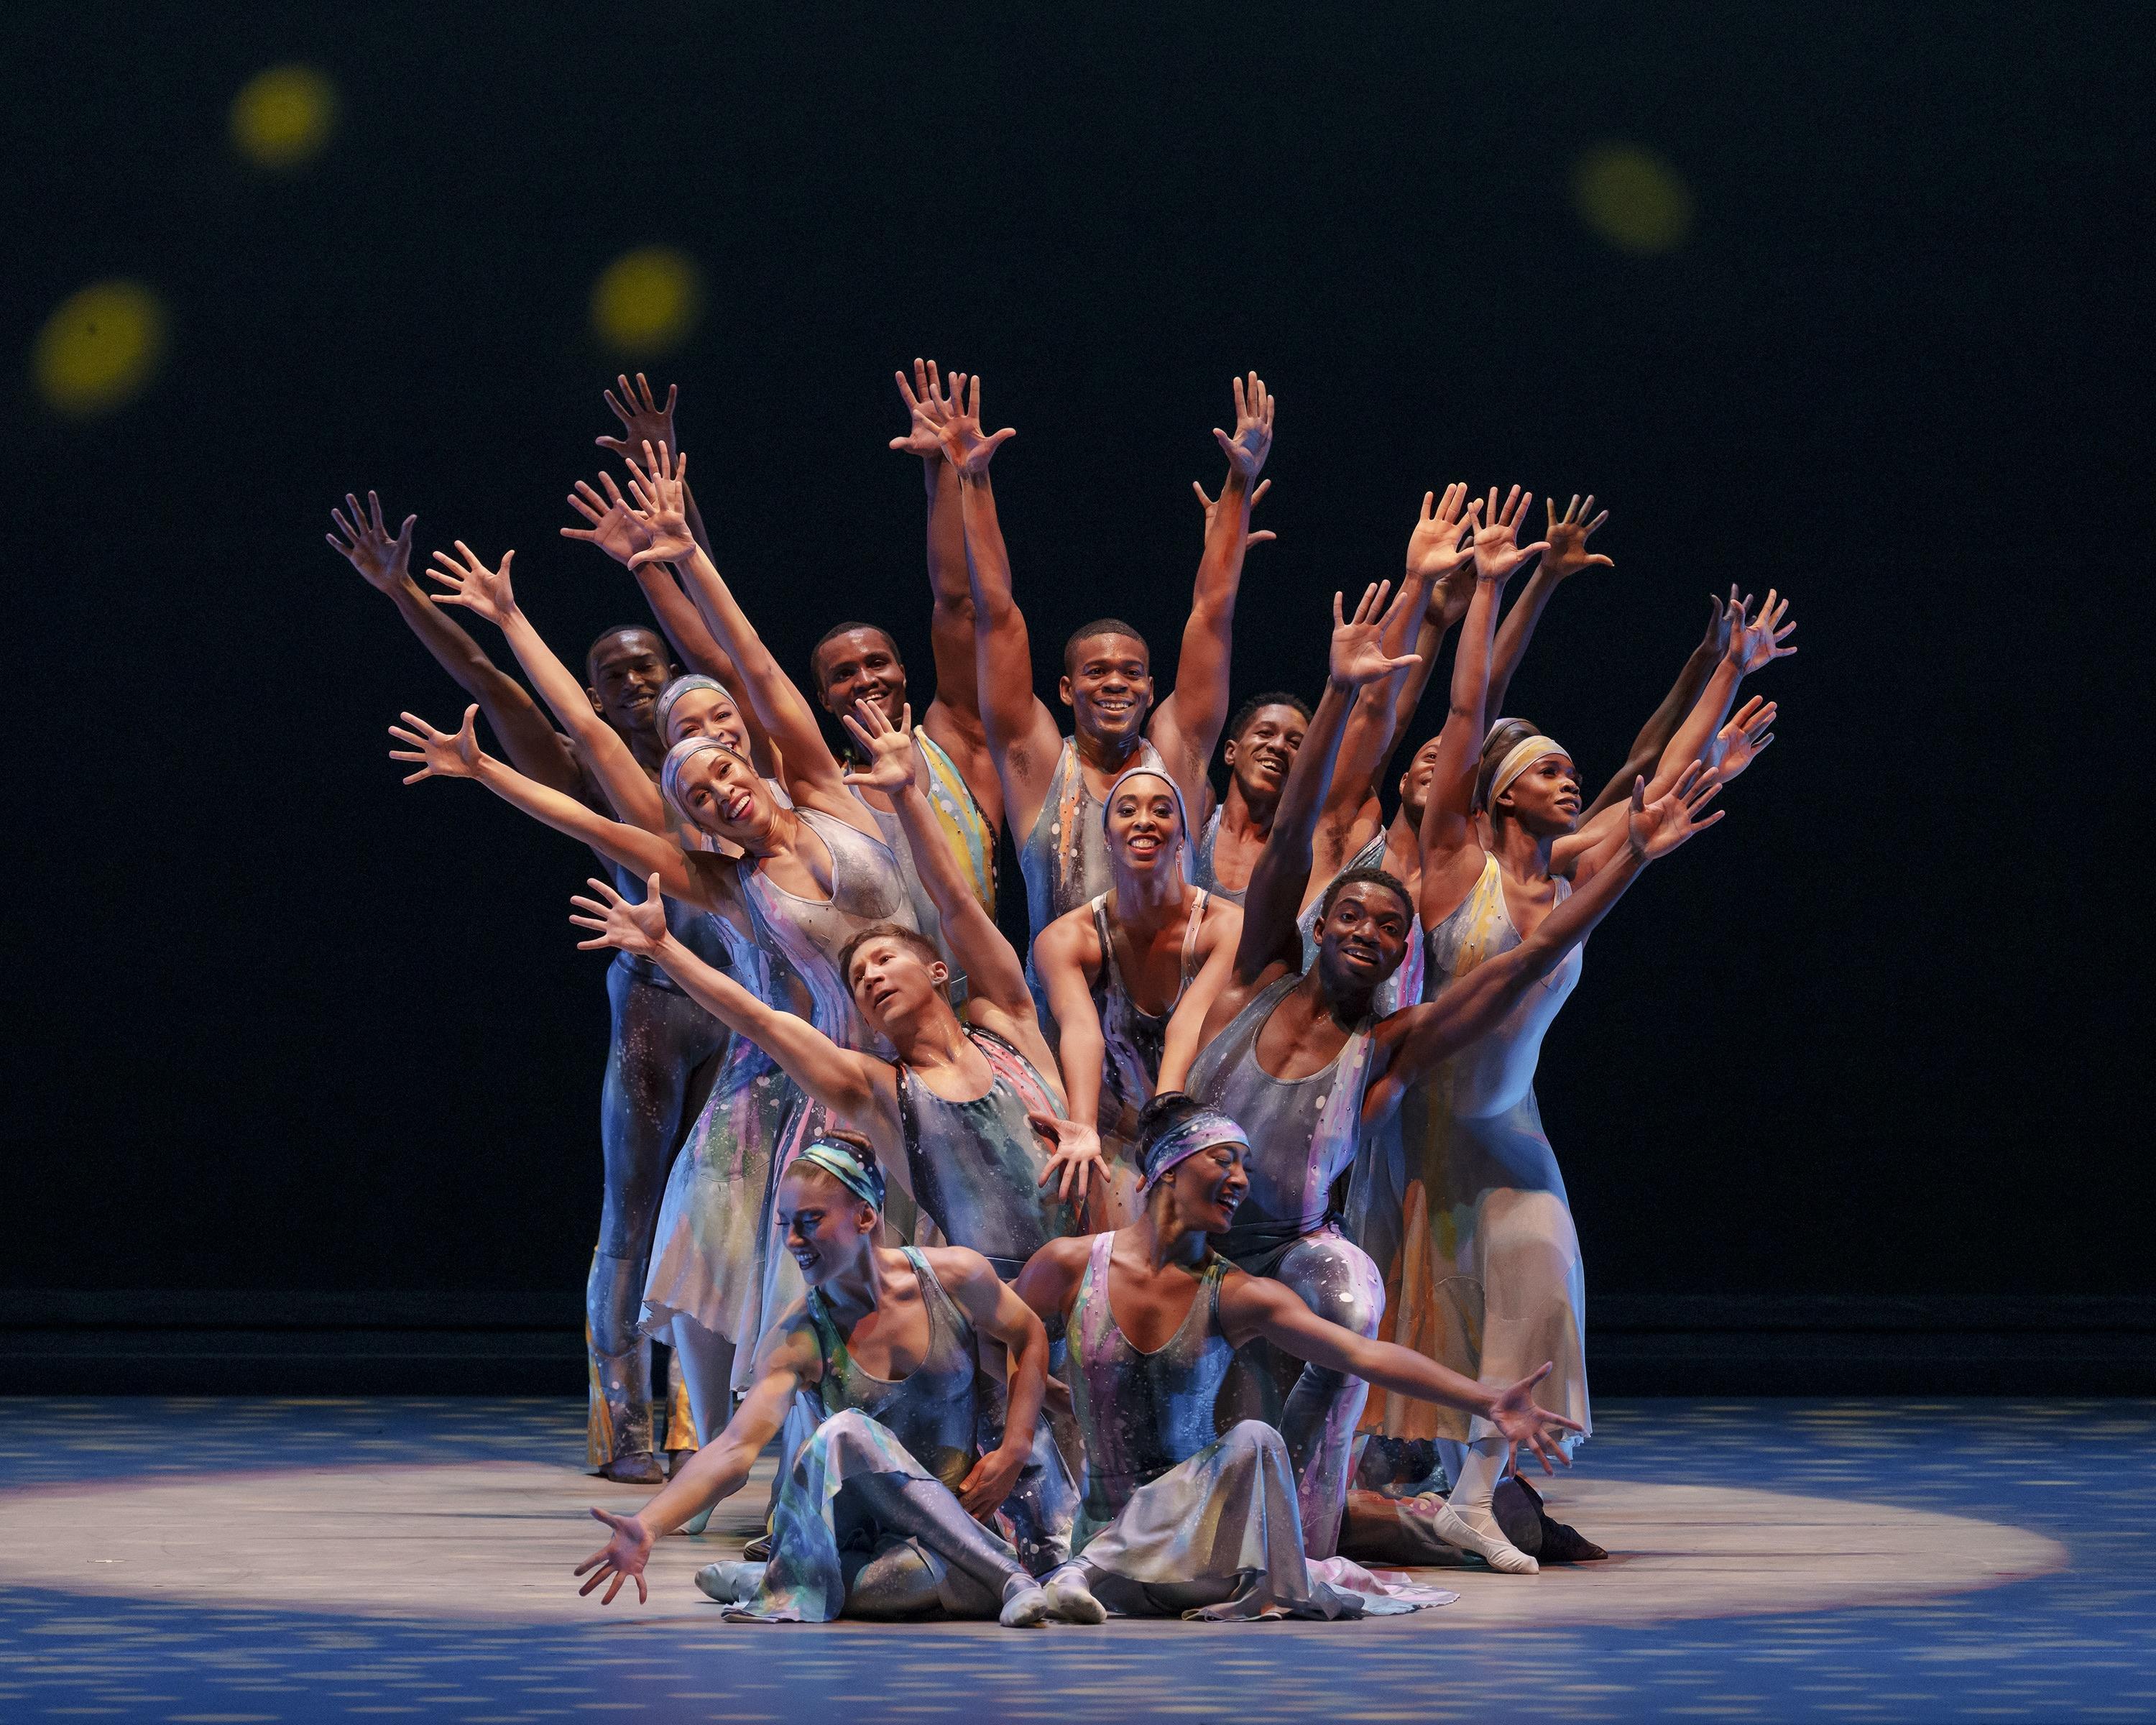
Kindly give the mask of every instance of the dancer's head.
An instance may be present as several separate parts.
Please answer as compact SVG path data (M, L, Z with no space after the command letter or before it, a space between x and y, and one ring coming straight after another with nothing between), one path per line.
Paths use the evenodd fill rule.
M849 941L839 954L839 968L859 1011L871 1027L903 1049L931 1019L952 1014L946 989L951 973L933 943L914 930L886 922L863 928Z
M1156 1226L1169 1233L1220 1233L1227 1228L1250 1186L1245 1167L1250 1142L1235 1121L1180 1091L1158 1094L1142 1111L1137 1126L1137 1149L1142 1178L1139 1194Z
M1348 869L1335 878L1319 901L1317 968L1327 992L1340 995L1363 994L1382 984L1404 961L1415 911L1404 883L1380 867Z
M711 736L686 737L670 748L661 770L661 788L665 798L684 820L700 830L751 851L760 851L776 821L779 805L747 757Z
M1415 751L1397 783L1401 810L1411 825L1419 829L1435 769L1440 737L1431 737Z
M881 709L886 719L895 726L900 722L907 699L907 675L896 643L887 632L875 625L846 621L826 633L811 652L812 680L822 706L836 719L852 715L857 700L865 700Z
M1141 767L1126 771L1114 782L1102 806L1102 820L1108 852L1114 865L1140 877L1178 871L1183 845L1189 840L1181 793L1172 779L1161 773Z
M1059 685L1061 700L1072 708L1075 728L1101 742L1120 747L1133 745L1140 737L1154 696L1148 645L1134 627L1118 619L1106 617L1084 625L1067 639L1064 654L1065 671Z
M657 696L675 672L665 640L649 628L630 625L608 629L595 639L587 651L588 695L596 711L619 732L625 735L654 731Z
M1477 783L1477 804L1487 812L1494 829L1499 822L1512 821L1536 838L1554 837L1577 830L1582 799L1575 769L1568 753L1554 740L1537 732L1528 721L1507 718L1491 728L1482 750Z
M873 1245L885 1199L885 1178L866 1141L852 1133L828 1131L798 1153L778 1184L775 1204L788 1248L809 1286L820 1286L860 1261Z
M675 677L662 688L655 706L654 721L662 741L669 748L690 737L706 737L720 742L744 757L751 752L748 729L739 703L724 685L708 676L694 674Z
M1306 731L1311 711L1306 702L1292 694L1276 691L1259 695L1245 701L1229 721L1223 760L1245 803L1260 810L1270 809L1276 802Z

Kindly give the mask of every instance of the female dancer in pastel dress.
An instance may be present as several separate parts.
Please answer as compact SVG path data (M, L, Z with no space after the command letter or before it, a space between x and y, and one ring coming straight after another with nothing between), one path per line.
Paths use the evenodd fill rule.
M1182 860L1188 841L1184 806L1173 779L1142 765L1127 770L1111 788L1101 811L1114 887L1050 924L1034 944L1034 969L1055 1019L1075 1142L1090 1131L1099 1147L1102 1174L1096 1217L1106 1226L1122 1226L1131 1219L1137 1178L1133 1153L1137 1117L1154 1092L1170 1019L1204 963L1224 948L1232 953L1242 924L1239 906L1219 902L1186 880Z
M976 1518L993 1514L1029 1460L1025 1445L977 1450L982 1333L1001 1345L1008 1362L1009 1406L1022 1422L1039 1414L1049 1353L1042 1324L978 1255L963 1248L880 1248L884 1180L872 1155L843 1140L819 1140L805 1146L779 1183L778 1216L805 1288L766 1338L752 1389L724 1430L635 1516L590 1511L612 1533L606 1545L576 1568L585 1596L603 1585L607 1604L633 1579L639 1604L649 1599L644 1570L658 1538L701 1518L746 1482L753 1462L799 1405L813 1409L814 1433L786 1459L775 1501L769 1563L709 1564L696 1580L737 1620L827 1622L837 1618L997 1617L1007 1626L1031 1626L1051 1615L1045 1592L1004 1539ZM1080 1607L1077 1620L1100 1621L1100 1609Z
M1044 1320L1068 1327L1070 1389L1090 1465L1071 1561L1048 1578L1050 1607L1077 1617L1094 1600L1121 1614L1236 1619L1287 1615L1328 1618L1403 1610L1457 1597L1432 1589L1384 1584L1339 1558L1313 1564L1306 1557L1289 1450L1275 1428L1250 1420L1218 1431L1214 1404L1240 1346L1258 1337L1330 1371L1472 1409L1540 1455L1565 1423L1532 1405L1532 1377L1495 1393L1416 1355L1327 1322L1280 1283L1245 1275L1212 1249L1249 1189L1247 1137L1238 1122L1185 1096L1165 1094L1149 1106L1142 1132L1143 1206L1123 1230L1047 1245L1021 1276L1017 1291Z
M1635 796L1624 855L1530 940L1473 977L1470 991L1376 1018L1373 997L1402 959L1413 912L1402 886L1379 871L1340 876L1321 904L1317 962L1305 971L1295 916L1310 863L1310 833L1332 771L1352 692L1397 667L1381 646L1383 585L1368 592L1352 621L1341 621L1337 595L1329 680L1284 793L1272 839L1252 879L1240 943L1231 965L1202 976L1180 1009L1200 1025L1187 1085L1172 1061L1163 1060L1162 1087L1183 1088L1243 1125L1251 1141L1250 1202L1218 1244L1239 1267L1285 1281L1319 1314L1366 1336L1376 1334L1383 1289L1369 1258L1337 1231L1334 1189L1355 1167L1365 1127L1388 1121L1407 1089L1498 1020L1600 920L1638 870L1710 822L1694 819L1716 783L1697 768L1650 808ZM1344 1507L1355 1425L1368 1389L1366 1383L1315 1363L1304 1366L1286 1399L1281 1428L1295 1464L1305 1538L1313 1556L1332 1554ZM1455 1517L1445 1524L1451 1541L1502 1558L1512 1548L1480 1538Z

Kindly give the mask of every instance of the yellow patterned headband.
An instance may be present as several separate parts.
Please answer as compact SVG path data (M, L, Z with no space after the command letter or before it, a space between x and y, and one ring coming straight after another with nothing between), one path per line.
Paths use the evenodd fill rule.
M1485 806L1493 809L1499 797L1535 760L1554 754L1569 759L1569 752L1553 738L1537 733L1523 739L1507 752L1492 777Z

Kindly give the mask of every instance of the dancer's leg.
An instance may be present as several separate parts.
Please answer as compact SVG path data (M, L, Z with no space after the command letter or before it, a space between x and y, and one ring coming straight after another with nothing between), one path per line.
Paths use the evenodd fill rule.
M698 1443L723 1430L732 1413L731 1379L736 1350L733 1342L706 1328L685 1313L675 1313L666 1336L679 1368L694 1421L694 1435Z
M1280 1427L1294 1469L1306 1553L1314 1558L1336 1553L1353 1455L1353 1437L1369 1389L1367 1381L1306 1363L1288 1398ZM1293 1289L1317 1315L1364 1337L1375 1337L1383 1312L1383 1282L1368 1255L1334 1232L1308 1235L1289 1249L1275 1271L1277 1279Z

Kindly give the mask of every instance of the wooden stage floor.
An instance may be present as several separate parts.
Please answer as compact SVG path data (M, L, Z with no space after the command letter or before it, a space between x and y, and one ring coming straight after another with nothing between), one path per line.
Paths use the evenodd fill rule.
M1017 1633L978 1625L758 1626L726 1625L689 1579L698 1564L734 1553L762 1501L744 1493L703 1538L663 1543L646 1606L578 1599L569 1569L602 1539L583 1507L632 1507L644 1496L581 1476L581 1405L557 1400L0 1400L0 1717L250 1722L417 1717L480 1721L668 1718L1382 1719L1481 1717L1521 1707L1564 1720L2156 1717L2156 1403L1609 1401L1576 1472L1549 1487L1553 1509L1612 1548L1611 1562L1525 1578L1442 1571L1458 1602L1410 1616L1348 1625L1129 1623Z

